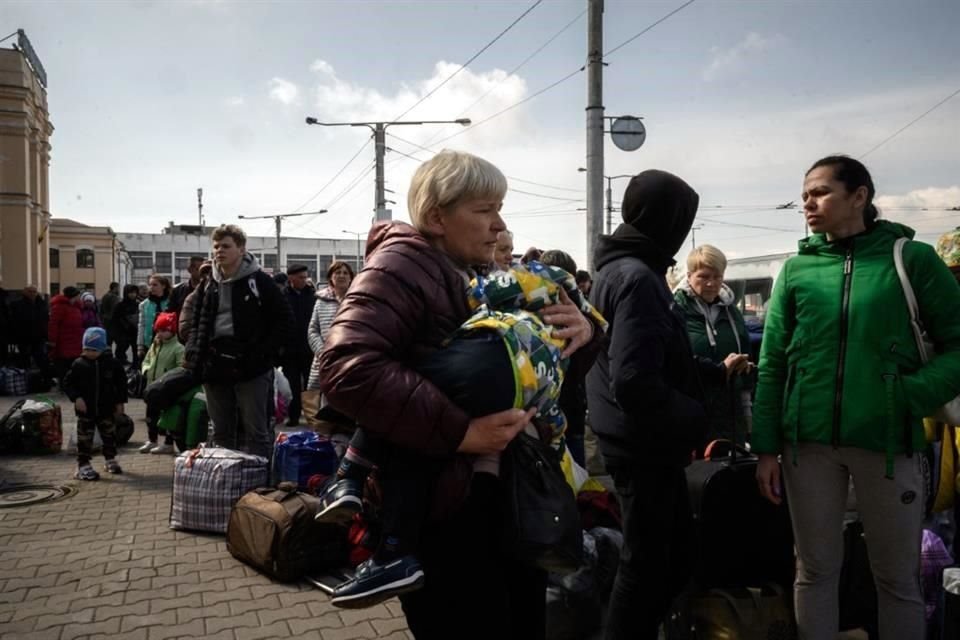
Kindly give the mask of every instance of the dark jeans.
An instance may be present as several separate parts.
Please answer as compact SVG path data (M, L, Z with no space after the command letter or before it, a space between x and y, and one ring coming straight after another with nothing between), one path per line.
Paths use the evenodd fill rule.
M621 503L624 541L617 573L610 599L605 640L657 640L659 625L664 621L673 600L682 590L692 574L690 559L693 555L693 523L685 474L682 467L654 465L651 459L605 458L607 468L613 478Z
M468 499L456 515L425 530L418 555L427 578L422 589L400 597L409 628L417 640L446 640L453 637L462 640L543 640L545 636L545 612L546 572L523 564L505 553L499 545L503 510L499 479L489 473L474 474Z
M306 387L314 355L308 353L284 360L281 366L283 374L287 379L291 387L292 397L288 411L288 421L292 424L298 424L302 413L301 394Z

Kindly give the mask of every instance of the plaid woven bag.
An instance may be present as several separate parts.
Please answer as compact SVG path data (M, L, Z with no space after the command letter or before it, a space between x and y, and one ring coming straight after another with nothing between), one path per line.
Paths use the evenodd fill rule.
M231 510L236 502L249 491L268 485L268 460L263 457L223 448L203 446L180 454L175 461L169 526L173 529L226 533Z

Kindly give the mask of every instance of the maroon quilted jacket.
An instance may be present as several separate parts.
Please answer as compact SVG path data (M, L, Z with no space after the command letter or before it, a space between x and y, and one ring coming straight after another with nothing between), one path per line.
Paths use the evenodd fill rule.
M438 347L470 316L464 278L444 254L430 246L422 235L407 223L379 223L370 232L364 269L353 281L330 328L320 360L321 389L326 398L336 409L354 418L370 432L378 434L394 444L428 455L445 457L455 452L466 432L470 418L430 382L414 371L410 366Z

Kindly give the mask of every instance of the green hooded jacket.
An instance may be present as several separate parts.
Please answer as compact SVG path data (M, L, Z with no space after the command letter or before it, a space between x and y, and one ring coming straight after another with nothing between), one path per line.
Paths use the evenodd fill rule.
M736 305L735 293L727 286L722 286L717 301L709 305L703 302L691 289L688 280L684 278L673 293L676 307L684 320L694 354L720 365L730 353L749 353L750 343L742 315ZM746 407L750 407L749 390L753 387L751 380L742 376L736 376L733 380L734 387L733 391L725 384L718 384L710 380L704 380L706 408L712 424L712 433L708 433L708 438L731 437L735 411L739 419L747 414ZM742 440L746 429L740 425L738 440ZM735 401L736 407L730 406Z
M893 261L894 242L901 237L913 238L913 230L903 225L880 220L869 230L854 237L833 242L818 234L799 242L799 254L787 261L777 280L765 320L751 445L756 453L781 453L785 442L813 442L837 446L850 446L887 453L886 476L892 476L894 454L919 450L926 444L921 420L960 392L960 286L930 245L909 241L904 248L904 262L917 298L922 324L937 346L938 356L923 366L909 321L909 312Z

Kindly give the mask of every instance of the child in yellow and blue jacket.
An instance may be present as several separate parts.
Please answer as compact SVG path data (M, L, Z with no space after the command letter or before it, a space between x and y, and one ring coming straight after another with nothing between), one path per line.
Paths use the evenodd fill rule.
M573 276L562 269L533 261L472 280L467 295L473 314L440 349L418 367L419 372L471 416L482 416L512 408L537 409L532 421L542 439L562 450L566 420L557 402L570 359L562 357L566 342L553 336L553 328L542 320L538 312L549 305L560 303L562 290L599 331L606 331L607 322L580 293ZM419 562L409 552L416 547L437 466L386 443L358 427L333 481L323 490L317 521L347 523L362 507L362 489L371 467L390 468L390 478L382 477L384 488L382 512L383 535L374 557L358 566L356 577L335 588L331 601L333 605L352 608L370 606L401 593L419 588L424 578Z

